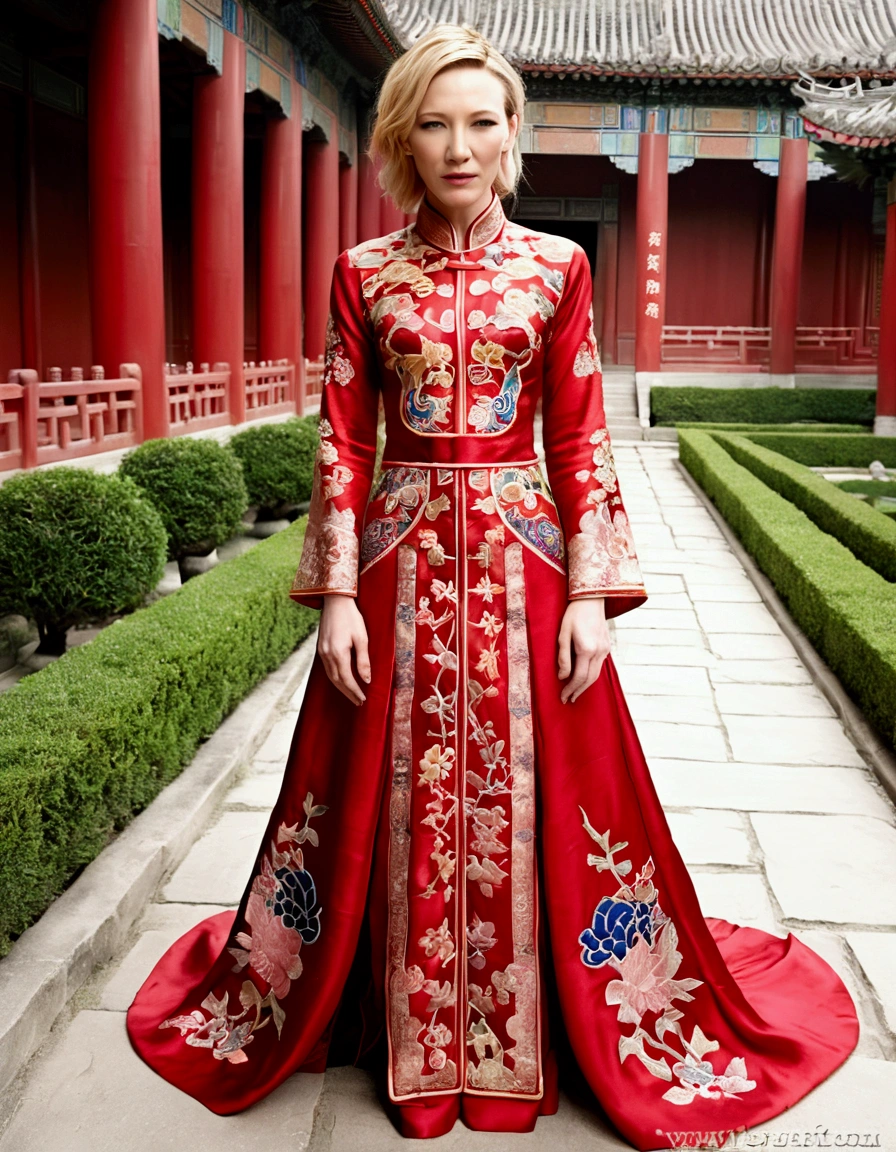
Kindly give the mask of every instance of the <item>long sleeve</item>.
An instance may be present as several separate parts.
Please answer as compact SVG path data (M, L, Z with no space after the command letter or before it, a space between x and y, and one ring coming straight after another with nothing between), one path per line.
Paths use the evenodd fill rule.
M312 494L301 559L290 594L291 598L312 608L322 608L324 594L357 595L361 531L375 464L379 382L379 370L373 332L362 297L359 272L351 266L344 250L335 263L331 289L320 414L320 446L315 460Z
M630 526L622 501L603 406L601 366L593 327L592 284L588 259L583 249L576 245L548 335L544 361L543 392L543 435L548 479L567 541L569 599L593 596L607 597L606 614L610 618L637 606L647 599Z

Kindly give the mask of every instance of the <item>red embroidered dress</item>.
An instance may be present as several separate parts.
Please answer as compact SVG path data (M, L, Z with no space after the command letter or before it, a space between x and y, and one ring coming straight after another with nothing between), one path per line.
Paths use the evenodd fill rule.
M637 607L646 597L606 431L587 256L576 244L508 222L496 196L459 242L449 222L424 200L415 224L342 253L334 269L314 497L292 598L319 608L325 594L355 595L368 629L373 675L360 709L334 689L316 656L278 799L239 910L208 918L174 944L146 980L127 1016L133 1046L159 1073L219 1114L243 1110L300 1068L320 1068L367 908L388 1043L388 1091L406 1118L405 1131L430 1136L449 1128L460 1110L474 1127L525 1130L557 1104L546 1030L544 959L548 949L572 1050L610 1119L639 1150L672 1146L683 1130L738 1130L778 1115L838 1067L858 1042L857 1017L847 990L831 968L801 942L703 916L655 791L611 661L576 704L561 705L555 653L560 622L569 597L605 596L608 617ZM385 408L387 439L379 478L372 492L379 393ZM546 476L537 463L532 426L542 396Z

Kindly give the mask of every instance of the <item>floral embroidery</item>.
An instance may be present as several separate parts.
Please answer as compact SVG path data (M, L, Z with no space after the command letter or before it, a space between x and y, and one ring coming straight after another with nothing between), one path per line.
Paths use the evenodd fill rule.
M311 502L300 561L291 592L306 593L320 589L356 592L359 556L359 545L354 509L350 506L339 511L331 501L342 494L354 478L352 471L339 463L339 451L331 441L335 431L328 419L322 418L319 424L320 441L315 460Z
M592 458L593 470L583 469L576 473L576 479L584 484L592 477L596 484L587 494L585 503L592 506L579 519L579 531L568 541L569 563L569 596L588 592L623 589L643 590L643 582L630 525L619 495L616 469L607 428L598 428L588 439L593 446Z
M348 359L344 356L345 348L331 312L328 316L325 339L325 369L323 377L324 387L334 380L342 386L346 386L354 376L354 370Z
M255 1032L273 1020L279 1039L286 1016L280 1003L304 968L299 954L303 944L313 944L321 933L320 906L312 876L305 867L301 844L319 845L319 836L309 822L329 810L327 805L315 805L310 791L303 802L304 826L280 824L269 855L262 855L260 872L254 878L244 914L252 934L242 931L235 934L236 947L227 948L237 961L232 971L239 974L248 965L270 986L264 997L252 980L244 980L239 995L242 1012L229 1013L229 991L220 999L210 991L200 1006L212 1015L207 1020L202 1010L164 1020L158 1028L177 1027L189 1046L211 1049L214 1058L240 1064L249 1060L244 1050L253 1040ZM243 1019L254 1010L254 1019ZM285 843L289 845L283 852L278 846Z
M574 375L581 377L585 377L601 371L601 367L599 358L589 346L587 341L582 341L575 358L573 369Z
M422 710L432 717L438 731L430 729L430 734L437 737L439 742L431 746L419 762L418 787L427 786L432 796L423 823L434 831L433 847L430 857L435 867L435 874L422 894L424 898L432 897L441 881L444 901L449 902L454 891L455 850L450 847L452 826L458 802L453 794L453 779L456 751L451 743L455 730L455 707L457 672L457 658L453 646L455 642L457 594L451 582L431 580L430 592L437 602L444 602L439 617L430 608L430 597L419 597L415 623L429 627L432 632L432 652L424 653L424 659L438 669L429 696L421 702ZM451 690L443 683L446 676L450 677ZM447 635L439 636L439 630L448 626Z
M586 861L599 872L609 870L620 886L614 895L602 897L594 912L591 926L580 932L581 958L586 967L599 968L609 964L621 978L607 982L605 993L607 1005L618 1005L617 1021L634 1025L633 1032L620 1034L619 1049L620 1064L634 1054L653 1076L669 1082L675 1077L681 1082L663 1093L663 1099L685 1106L699 1096L707 1099L734 1098L756 1087L756 1081L748 1079L744 1058L732 1057L721 1075L704 1056L719 1049L719 1041L708 1039L695 1023L690 1041L686 1039L681 1022L685 1014L673 1006L673 1000L694 1001L691 991L704 982L693 978L675 978L682 960L674 922L662 911L652 878L656 869L650 857L630 885L623 880L632 868L631 860L614 860L615 854L628 846L627 840L610 844L609 832L597 833L580 806L586 831L602 852L589 854ZM644 1049L646 1044L674 1058L671 1067L666 1055L652 1056ZM644 1015L654 1013L653 1036L643 1022ZM677 1037L683 1052L669 1043Z

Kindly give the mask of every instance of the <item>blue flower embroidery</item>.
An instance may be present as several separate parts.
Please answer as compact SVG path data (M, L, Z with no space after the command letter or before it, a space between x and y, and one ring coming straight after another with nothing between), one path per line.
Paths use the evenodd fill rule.
M587 966L600 967L613 956L619 960L623 959L639 934L647 944L651 944L652 924L652 904L643 902L632 902L605 896L601 900L594 912L591 928L587 928L580 934L578 941L582 946L582 960Z

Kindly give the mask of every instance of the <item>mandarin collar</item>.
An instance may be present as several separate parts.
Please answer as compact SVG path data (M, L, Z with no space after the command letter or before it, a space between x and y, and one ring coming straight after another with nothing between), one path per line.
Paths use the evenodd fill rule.
M419 206L414 227L422 239L429 244L452 253L462 253L483 247L497 238L506 223L506 217L499 197L493 189L491 201L467 228L462 244L451 222L424 197Z

